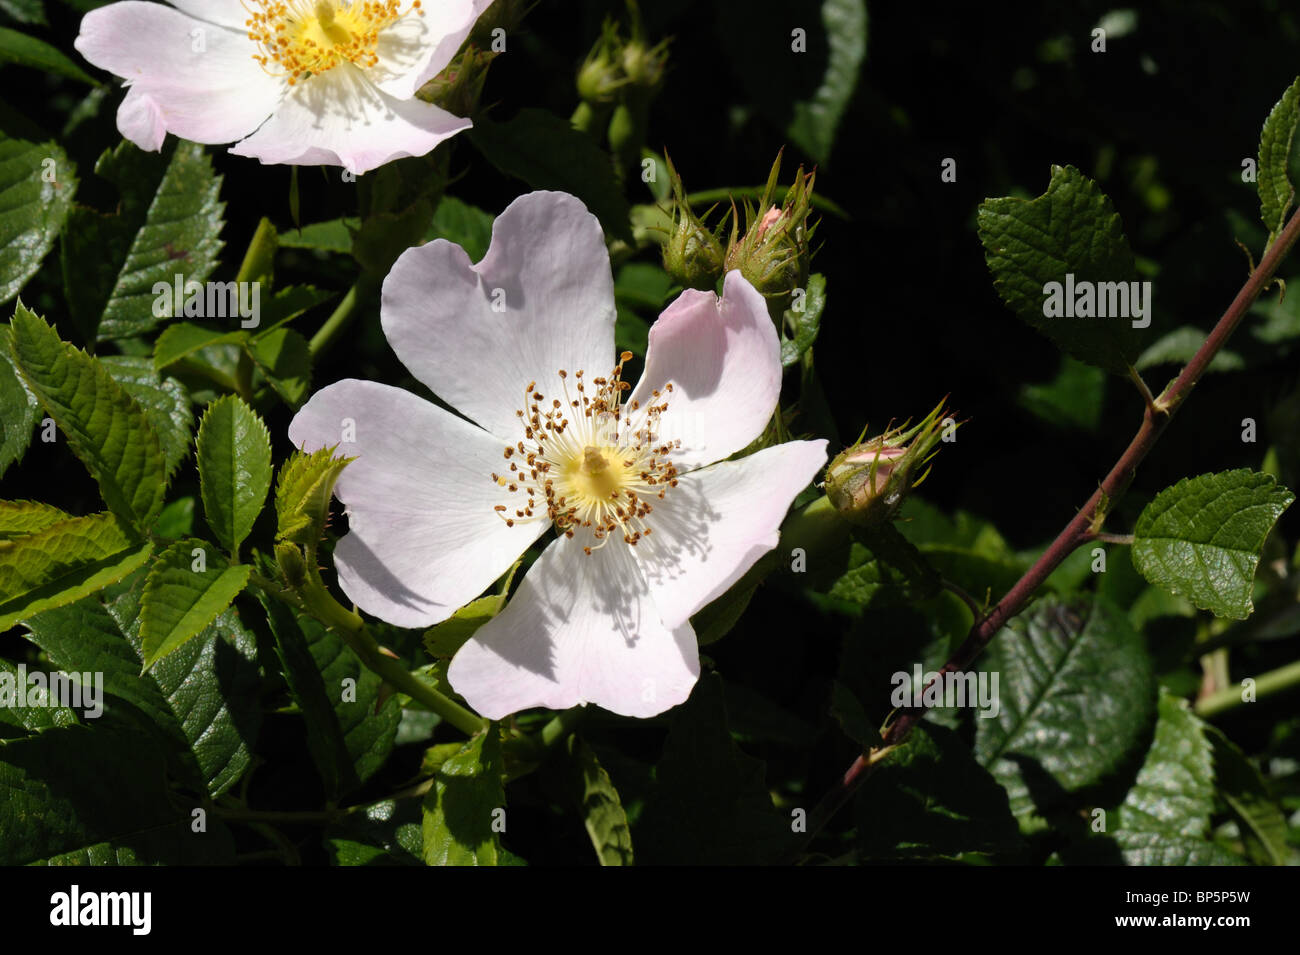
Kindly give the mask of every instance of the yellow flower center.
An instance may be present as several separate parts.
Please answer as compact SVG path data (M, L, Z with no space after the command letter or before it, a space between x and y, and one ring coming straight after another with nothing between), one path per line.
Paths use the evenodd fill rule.
M515 412L524 425L525 439L505 448L504 457L510 462L508 474L492 474L492 480L510 493L524 496L515 506L498 505L494 508L508 526L535 520L549 520L569 539L579 532L588 533L594 542L583 547L588 555L618 533L631 546L652 532L646 521L656 500L664 499L667 489L676 486L678 473L669 456L681 442L665 443L655 435L673 385L666 385L663 393L654 390L652 403L643 408L635 400L626 410L621 406L622 394L630 387L620 380L623 364L633 356L624 351L610 378L591 378L592 394L582 371L575 373L577 398L568 391L568 372L559 370L564 396L547 401L531 382L525 390L525 408Z
M250 16L246 22L249 37L259 48L253 56L270 74L287 76L290 86L308 76L325 72L346 61L365 68L377 65L379 34L403 15L401 0L250 0L243 0ZM422 14L422 0L413 0L411 9Z

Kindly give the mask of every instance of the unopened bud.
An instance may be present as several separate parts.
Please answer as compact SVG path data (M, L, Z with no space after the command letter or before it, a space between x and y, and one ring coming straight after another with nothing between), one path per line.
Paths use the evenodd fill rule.
M945 415L942 402L922 422L911 428L900 427L868 440L861 440L835 457L826 471L825 492L834 507L849 520L865 526L875 526L895 519L908 493L929 475L928 466L914 479L914 475L930 462L943 435Z
M628 80L622 69L619 46L622 42L615 21L607 20L604 25L601 38L596 42L579 71L576 82L578 94L583 101L595 104L607 104L612 102L620 88L627 84Z
M665 161L674 198L672 223L662 250L664 268L671 278L685 287L702 290L712 290L722 274L725 254L719 237L695 214L687 200L681 180L669 157L665 154Z
M801 167L781 203L777 204L773 201L782 157L778 153L757 208L745 204L746 233L739 235L739 213L733 205L731 237L726 251L725 270L739 270L758 291L768 298L778 298L789 295L806 284L811 256L810 242L817 225L808 223L816 172L805 175Z
M475 112L486 79L488 68L497 54L488 50L482 50L468 45L448 66L421 87L417 94L420 99L438 106L457 116L470 116Z

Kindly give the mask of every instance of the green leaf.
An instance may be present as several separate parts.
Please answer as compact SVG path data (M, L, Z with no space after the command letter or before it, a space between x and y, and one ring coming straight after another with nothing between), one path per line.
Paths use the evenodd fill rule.
M1076 428L1094 433L1100 425L1105 393L1106 374L1101 370L1077 361L1064 355L1060 371L1052 381L1042 384L1026 384L1020 388L1019 405L1041 419L1062 428ZM1141 356L1136 367L1143 368Z
M24 24L39 25L47 25L48 22L44 11L43 0L0 0L0 9L15 20Z
M1253 611L1252 592L1255 571L1265 539L1284 510L1294 501L1294 495L1268 475L1240 469L1184 479L1159 494L1142 512L1135 526L1131 560L1147 581L1189 598L1197 607L1225 618L1244 619Z
M1287 841L1287 822L1261 773L1239 748L1216 727L1202 723L1202 727L1211 746L1216 792L1226 802L1241 831L1244 845L1250 858L1257 863L1271 865L1286 865L1290 852Z
M68 604L126 576L144 563L152 549L152 544L139 542L124 531L112 514L106 512L88 517L71 518L50 524L33 533L0 542L0 631L49 609Z
M28 638L45 652L56 665L68 672L93 672L103 674L104 714L98 722L117 723L125 721L163 739L174 765L174 775L217 797L234 785L252 763L252 751L261 720L260 683L253 636L240 625L234 610L221 614L204 632L142 675L139 602L146 578L140 573L133 584L113 599L109 608L92 596L30 620Z
M609 776L590 747L576 736L570 736L566 743L568 759L565 770L571 802L577 807L599 862L603 866L629 866L633 864L633 848L627 816L617 792Z
M438 658L451 659L479 628L496 616L504 607L506 600L505 594L491 594L472 601L459 609L448 619L430 628L424 635L424 646L430 655Z
M295 330L286 328L276 328L252 340L249 346L249 354L275 392L294 410L300 407L308 393L311 377L311 352L306 338Z
M1295 196L1300 145L1296 140L1296 132L1300 122L1300 78L1296 79L1274 106L1262 127L1259 151L1259 167L1257 171L1257 189L1260 197L1262 221L1269 232L1269 245L1284 226Z
M265 336L280 326L289 322L306 311L332 298L336 297L337 293L307 285L293 285L277 290L271 298L262 304L260 319L262 327L260 335Z
M0 28L0 62L7 62L76 80L93 86L99 84L72 60L55 47L41 40L8 28Z
M500 733L493 723L487 730L476 735L463 746L459 753L443 762L424 801L423 836L424 861L428 865L496 865L502 863L498 821L504 812L505 796L502 781L502 757Z
M160 370L210 345L233 343L242 343L247 337L247 333L240 331L232 332L212 326L201 326L186 322L175 322L164 329L155 342L153 364L156 369Z
M231 565L205 542L192 538L177 542L159 554L149 573L141 601L141 636L144 668L151 669L156 662L175 651L210 625L217 616L228 607L247 584L252 568L247 565Z
M661 761L656 768L656 781L634 832L640 862L651 864L761 864L773 861L793 845L791 817L782 817L775 809L764 782L764 764L741 751L730 736L720 680L715 676L703 675L688 701L675 710Z
M855 694L839 681L832 681L831 713L840 725L844 733L861 747L864 751L881 744L882 740L879 732L870 720Z
M630 208L618 184L611 161L589 136L573 128L567 121L543 109L522 109L512 120L501 122L479 116L467 135L484 157L503 173L521 179L534 189L563 191L578 197L600 221L606 234L631 242Z
M781 359L783 367L789 367L797 363L814 343L819 330L821 317L826 301L825 278L820 272L809 276L802 304L802 310L797 312L792 309L785 310L781 339ZM787 329L793 329L793 336L788 334Z
M164 507L155 525L155 534L160 538L173 540L192 535L195 515L195 497L186 496L173 501Z
M71 211L62 249L64 282L71 316L88 339L120 339L145 334L175 311L171 292L164 292L163 307L154 309L160 297L155 285L173 290L178 274L183 288L188 281L205 282L217 263L224 205L219 199L221 178L213 173L211 162L201 145L172 139L157 153L145 153L126 141L102 155L96 164L96 173L116 186L120 195L120 211L106 215L80 206Z
M1204 725L1193 713L1185 701L1162 690L1160 694L1155 735L1137 779L1119 809L1119 829L1198 838L1207 838L1214 805L1214 792L1211 748L1204 732Z
M166 481L165 461L157 434L140 405L115 381L102 363L60 339L56 331L20 304L11 322L12 355L26 382L66 436L70 447L95 478L108 508L130 526L143 531L161 509Z
M262 719L261 683L254 635L242 625L234 608L223 611L194 638L153 665L148 674L139 674L144 655L141 601L149 580L145 576L114 600L108 610L136 657L134 671L122 672L121 678L152 682L161 694L172 719L162 724L172 737L182 739L210 796L216 797L233 787L253 764L253 751Z
M75 711L68 707L50 705L46 703L31 705L34 701L28 696L28 705L18 706L16 691L14 699L6 699L7 691L0 698L0 725L0 738L22 736L57 727L77 724L79 720ZM16 665L7 660L0 659L0 678L7 674L14 683L15 692L20 680L26 680L26 675L20 673ZM28 674L37 669L29 666L26 670ZM18 732L8 732L8 727L14 727Z
M1067 862L1093 863L1121 861L1129 865L1222 865L1241 864L1241 858L1210 841L1210 818L1214 808L1214 792L1211 745L1205 735L1205 725L1192 713L1185 701L1161 690L1155 736L1135 782L1102 836L1092 836L1080 845L1070 847L1061 854Z
M395 696L381 698L382 680L364 667L340 637L309 617L296 615L284 604L260 592L258 597L266 611L286 680L306 722L307 745L330 798L336 799L357 788L381 767L391 751L402 711Z
M628 262L620 267L615 278L615 303L629 308L644 309L657 316L667 302L675 284L660 265L641 262Z
M1049 317L1044 314L1047 282L1065 284L1070 273L1076 283L1126 283L1137 279L1133 257L1119 217L1108 197L1090 180L1073 167L1053 166L1048 190L1037 199L999 198L985 200L979 207L977 224L995 286L1002 299L1019 317L1054 341L1062 350L1082 361L1122 375L1137 354L1139 340L1129 317ZM1097 288L1098 303L1110 297Z
M240 545L250 531L266 499L272 477L270 438L265 426L255 412L236 396L227 396L210 403L203 417L197 440L197 459L204 510L207 523L221 544L233 555L237 556Z
M1207 335L1205 330L1191 326L1183 326L1162 335L1143 350L1133 366L1139 371L1165 364L1184 365L1197 353L1205 342ZM1240 371L1247 367L1246 362L1240 353L1225 348L1217 351L1206 371L1218 373Z
M9 326L0 326L0 478L11 465L22 458L30 444L35 425L40 416L40 404L24 383L12 360Z
M750 586L734 586L702 608L691 619L691 624L696 633L698 646L705 646L715 642L728 634L739 622L757 590L757 584Z
M426 234L433 217L433 209L428 196L418 196L397 210L372 213L362 219L352 244L351 253L367 274L376 278L386 275L394 262L407 248L418 245ZM385 175L382 168L372 175L377 177Z
M644 358L648 345L649 323L634 311L624 306L616 306L615 346L620 352L629 351L639 357Z
M442 238L461 246L475 264L483 258L490 244L494 217L481 209L463 202L453 196L444 195L436 208L431 225L426 236L426 240Z
M75 725L53 729L27 738L0 743L0 865L54 864L67 865L234 864L234 846L229 832L219 820L209 818L206 832L193 833L190 800L166 789L165 756L147 736L107 727Z
M277 539L314 546L322 536L334 486L340 474L350 459L333 457L334 448L323 448L311 453L295 452L281 467L277 481L275 498L278 520Z
M27 501L0 501L0 541L11 541L30 534L38 533L55 524L70 519L70 515L54 506L39 502Z
M888 753L866 780L856 800L856 816L859 850L865 860L921 860L953 857L970 852L998 855L1012 854L1021 847L1020 831L1008 804L1007 795L987 769L980 765L955 732L926 722L915 727L904 744Z
M865 0L822 0L821 18L825 31L828 52L824 76L809 100L794 102L794 114L786 134L818 164L825 164L830 157L840 122L856 88L867 49L868 15Z
M292 230L281 233L278 238L279 247L314 249L347 254L351 251L354 233L360 226L360 219L337 219L324 222L309 224L298 230Z
M744 86L746 111L759 110L819 165L827 164L839 125L857 85L866 53L868 20L865 0L823 0L798 7L798 16L786 0L725 0L717 5L719 19L715 27L721 48ZM797 38L791 31L797 26L801 31Z
M137 402L156 431L160 442L168 479L189 453L194 425L189 396L184 386L174 378L161 378L149 358L140 356L108 356L98 359L117 383Z
M975 754L1007 790L1013 812L1021 818L1045 812L1054 799L1097 783L1120 768L1143 737L1155 710L1155 683L1144 641L1132 628L1125 615L1107 601L1089 598L1068 601L1046 596L997 635L979 669L998 678L999 711L994 718L975 718Z
M73 164L62 150L51 142L39 145L0 134L0 303L9 301L37 271L64 224L78 184Z
M422 812L414 799L388 799L367 805L361 810L352 812L342 823L326 831L326 847L335 866L358 866L423 865Z

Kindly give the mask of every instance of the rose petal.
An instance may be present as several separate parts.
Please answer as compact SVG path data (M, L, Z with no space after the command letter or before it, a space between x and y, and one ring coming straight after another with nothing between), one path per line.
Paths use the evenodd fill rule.
M626 545L616 539L588 556L579 541L561 538L549 546L528 573L505 609L476 632L455 656L447 672L451 685L476 711L493 720L536 705L557 710L592 702L616 714L638 717L652 716L686 700L699 675L699 657L694 633L688 623L671 630L664 626Z
M192 141L209 144L231 142L256 129L276 108L284 88L283 80L269 76L253 58L256 48L244 33L202 22L164 4L125 0L87 12L74 46L92 64L120 76L130 84L133 101L126 109L127 126L120 130L144 149L155 140L155 126L143 121L144 99L150 101L168 132Z
M791 442L767 448L739 460L721 462L681 476L677 487L668 490L646 521L651 530L632 550L667 626L676 627L729 589L761 556L777 545L780 525L794 499L826 463L826 440Z
M137 87L128 87L126 94L117 112L117 126L123 136L138 147L146 151L158 151L164 142L166 133L166 125L158 105Z
M460 247L441 239L403 252L383 283L381 322L394 351L412 373L457 410L510 443L524 437L515 409L522 409L525 387L534 380L548 401L560 396L558 370L585 370L588 379L609 374L613 364L615 313L612 276L600 224L577 198L559 192L534 192L516 199L494 221L491 245L483 260L474 266Z
M425 155L440 143L472 124L422 100L398 100L378 89L354 66L347 62L296 84L265 125L230 149L232 154L259 158L264 164L339 164L359 175L397 158Z
M501 470L503 445L489 434L409 392L388 385L348 379L318 391L290 422L289 435L295 446L309 450L339 445L337 454L357 457L343 469L335 494L347 507L350 531L336 546L334 557L341 588L361 609L401 627L422 627L438 623L485 590L546 528L544 521L508 527L493 506L507 502L508 495L490 481L491 472ZM350 420L355 430L355 443L339 443Z
M663 312L650 330L645 370L630 399L642 406L662 400L653 398L652 392L671 382L674 390L666 394L667 410L660 416L658 434L662 439L682 441L671 458L680 471L718 461L749 445L767 426L779 396L782 371L778 338L763 298L737 270L726 275L722 299L709 292L686 290Z
M481 13L491 4L491 0L436 0L422 5L421 12L411 11L380 32L377 50L379 63L367 71L371 80L388 94L399 99L409 99L426 82L444 69L458 50Z

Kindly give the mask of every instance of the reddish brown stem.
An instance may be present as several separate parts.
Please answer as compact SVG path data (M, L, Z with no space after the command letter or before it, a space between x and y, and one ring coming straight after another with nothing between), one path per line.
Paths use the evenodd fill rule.
M1147 402L1139 431L1092 496L1028 570L983 618L976 621L966 639L935 677L940 681L946 673L967 669L1007 621L1018 613L1057 566L1082 543L1094 538L1106 514L1130 486L1137 469L1206 369L1239 325L1255 301L1272 280L1277 269L1300 236L1300 210L1295 212L1183 371L1154 402ZM812 812L804 841L805 845L849 799L879 760L867 755L859 756ZM910 709L901 711L885 732L881 749L902 743L924 714L924 710Z

